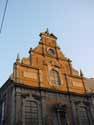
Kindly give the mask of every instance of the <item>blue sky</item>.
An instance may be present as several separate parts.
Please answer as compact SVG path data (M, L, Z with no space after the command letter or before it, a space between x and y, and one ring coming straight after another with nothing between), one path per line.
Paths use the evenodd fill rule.
M69 57L72 61L73 66L79 70L81 68L86 77L94 77L94 60L93 56L94 50L94 0L9 0L9 1L5 18L3 27L2 32L0 35L0 86L8 79L10 74L12 73L13 67L13 63L14 63L16 59L17 53L20 53L21 58L27 56L28 56L28 51L30 47L35 47L38 43L39 39L39 33L46 30L46 28L48 28L50 32L54 33L58 38L58 43L66 57ZM0 25L4 9L5 3L6 0L0 0Z

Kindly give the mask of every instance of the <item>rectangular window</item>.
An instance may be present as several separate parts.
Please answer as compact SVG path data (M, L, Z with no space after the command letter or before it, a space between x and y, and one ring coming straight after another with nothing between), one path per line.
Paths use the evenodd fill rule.
M1 125L4 125L5 119L5 102L2 102L2 106L1 111L2 109L1 114Z

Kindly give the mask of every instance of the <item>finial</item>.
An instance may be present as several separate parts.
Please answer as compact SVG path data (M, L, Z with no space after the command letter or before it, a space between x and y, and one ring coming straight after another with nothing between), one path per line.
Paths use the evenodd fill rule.
M46 32L49 32L48 28L47 27Z
M29 53L30 55L32 51L32 48L30 48Z
M17 59L20 59L20 56L18 52L17 57Z
M17 55L16 62L19 63L20 63L20 57L19 52Z
M70 58L68 58L68 62L72 62Z
M83 76L83 73L81 69L80 70L80 76L84 77Z
M48 27L45 32L45 34L46 32L48 36L49 32Z

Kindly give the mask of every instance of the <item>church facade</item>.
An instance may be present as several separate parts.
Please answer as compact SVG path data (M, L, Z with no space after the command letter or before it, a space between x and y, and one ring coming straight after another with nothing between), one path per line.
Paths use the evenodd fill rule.
M84 76L82 72L83 71L78 72L72 65L70 59L65 57L57 43L57 37L53 34L47 31L45 32L40 33L40 40L38 45L35 49L30 48L29 53L29 57L25 58L24 57L21 61L19 56L20 55L18 55L13 67L13 72L12 74L6 82L0 89L0 125L93 125L94 123L94 89L92 85L92 92L91 90L90 83L91 81L94 85L94 79L89 79L85 77Z

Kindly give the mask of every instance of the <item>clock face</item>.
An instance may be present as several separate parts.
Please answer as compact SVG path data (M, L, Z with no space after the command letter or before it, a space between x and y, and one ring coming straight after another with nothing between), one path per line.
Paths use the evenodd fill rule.
M56 55L55 54L55 53L54 49L50 48L49 50L48 48L48 54L50 54L52 56Z

